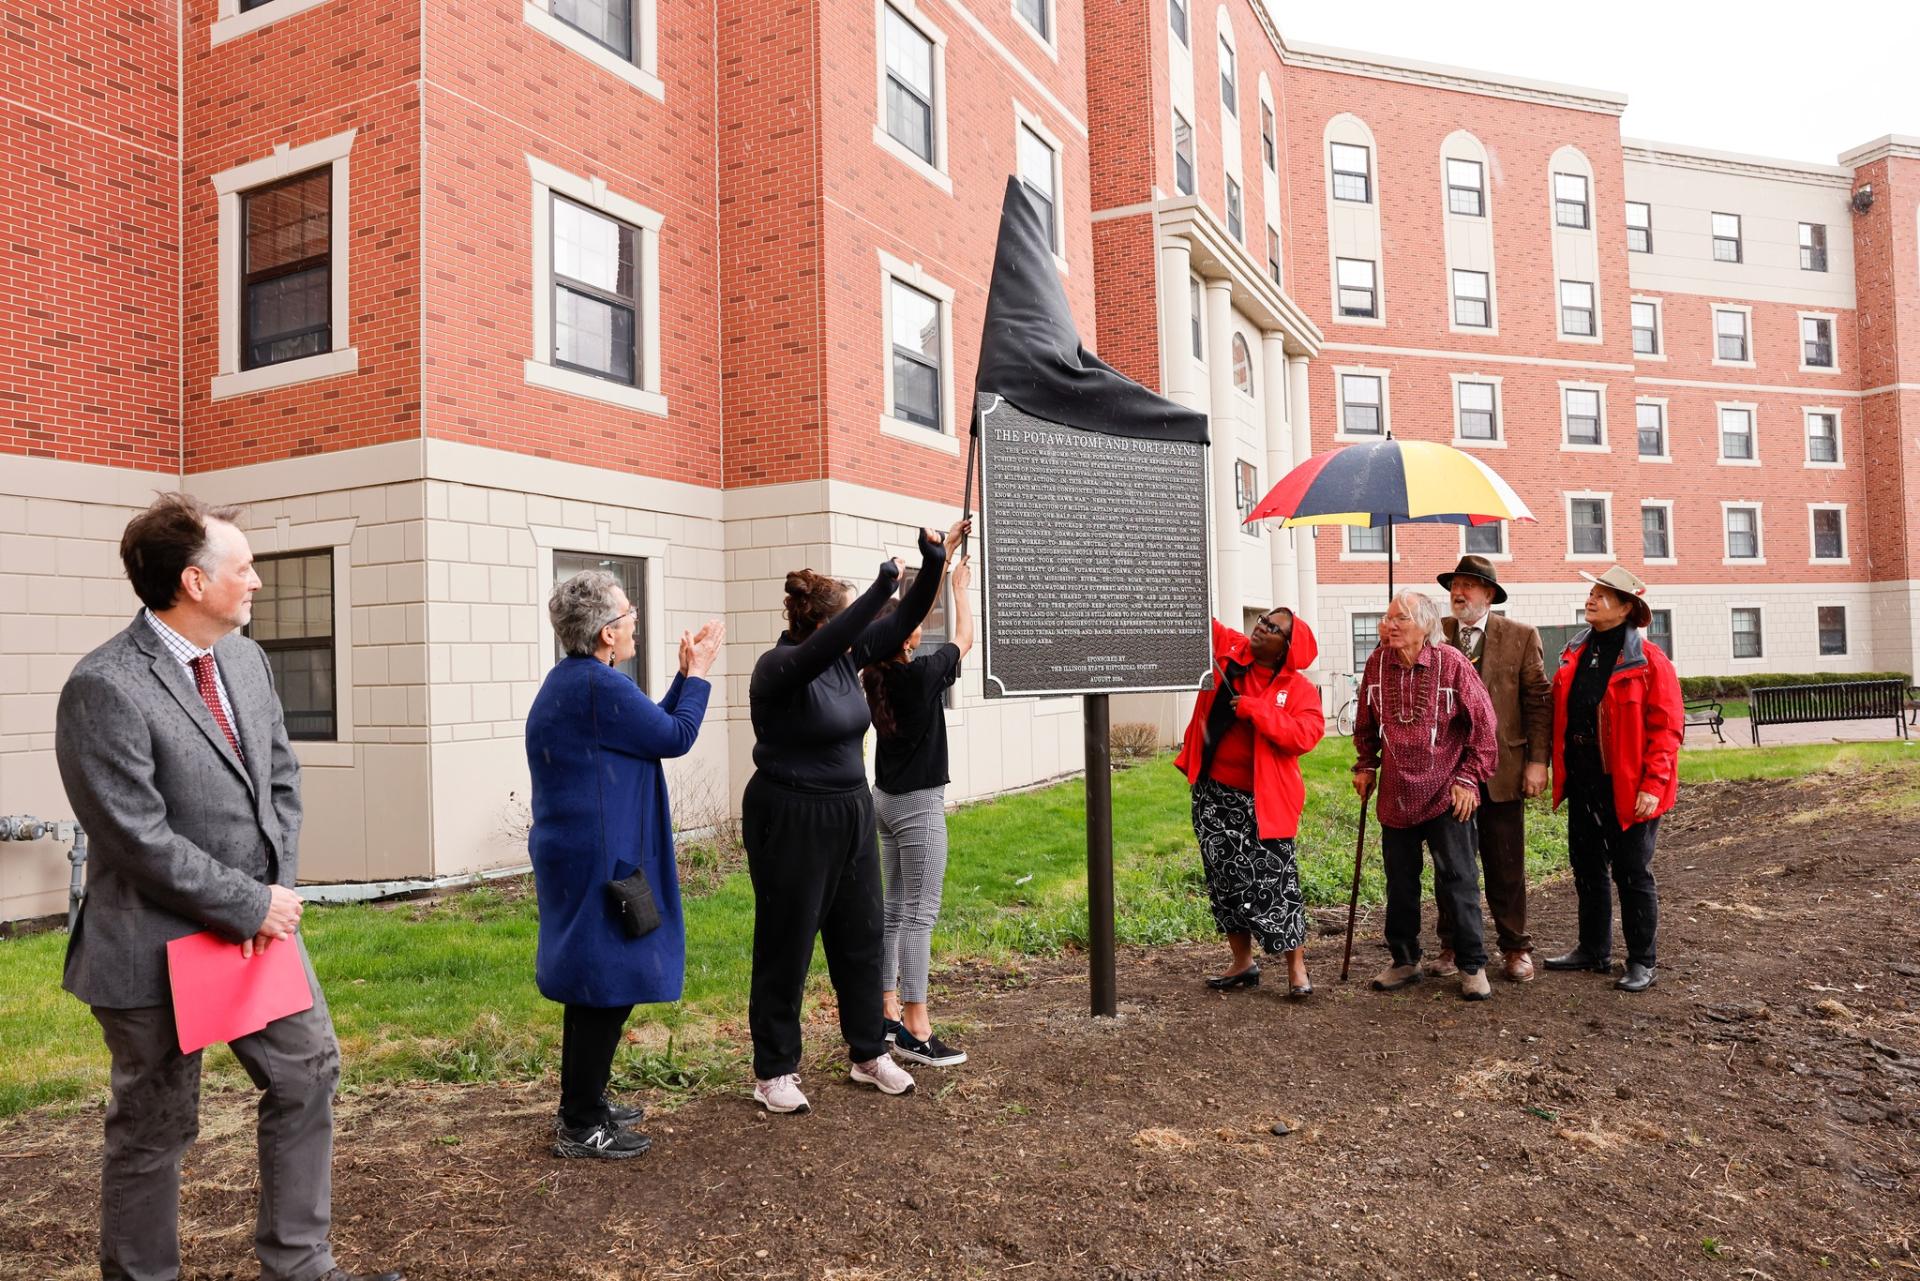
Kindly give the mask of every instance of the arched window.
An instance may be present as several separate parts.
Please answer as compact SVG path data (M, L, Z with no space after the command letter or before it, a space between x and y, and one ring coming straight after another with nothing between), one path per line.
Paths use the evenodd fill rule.
M1237 333L1232 336L1232 374L1235 388L1250 397L1254 395L1253 377L1249 347L1244 337Z

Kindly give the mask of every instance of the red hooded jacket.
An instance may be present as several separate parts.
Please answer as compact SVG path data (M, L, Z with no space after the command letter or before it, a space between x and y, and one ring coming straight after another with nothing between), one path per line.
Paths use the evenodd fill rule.
M1324 735L1325 726L1319 689L1300 672L1317 658L1317 640L1304 620L1295 615L1288 651L1272 684L1259 697L1243 696L1236 705L1236 715L1254 730L1254 805L1260 839L1292 838L1296 835L1306 793L1297 758L1313 749ZM1204 746L1204 730L1216 691L1208 689L1199 692L1182 748L1174 763L1192 784L1198 781ZM1225 659L1246 667L1254 663L1249 637L1215 620L1212 625L1216 689Z
M1626 638L1598 710L1599 743L1602 764L1611 781L1616 814L1623 831L1635 823L1636 794L1644 790L1660 799L1653 818L1671 810L1678 794L1677 755L1684 735L1684 709L1676 670L1662 651L1635 628ZM1552 737L1553 795L1555 809L1563 802L1566 786L1565 744L1569 690L1590 633L1582 631L1565 647L1552 687L1554 726Z

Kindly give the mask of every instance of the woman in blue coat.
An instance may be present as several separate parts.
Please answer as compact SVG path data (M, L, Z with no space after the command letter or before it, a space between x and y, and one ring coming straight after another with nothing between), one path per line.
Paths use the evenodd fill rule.
M640 1119L639 1109L613 1107L604 1096L613 1056L633 1004L679 1000L684 976L685 937L662 759L684 756L695 743L711 690L706 678L725 633L718 618L680 640L680 672L657 705L613 666L634 656L636 612L612 574L597 570L578 573L556 587L547 605L557 638L568 655L551 669L527 716L526 731L533 818L529 844L539 908L536 978L541 994L564 1005L560 1106L555 1155L619 1159L643 1154L651 1146L649 1138L626 1127ZM641 870L660 916L659 926L640 938L628 938L606 887Z

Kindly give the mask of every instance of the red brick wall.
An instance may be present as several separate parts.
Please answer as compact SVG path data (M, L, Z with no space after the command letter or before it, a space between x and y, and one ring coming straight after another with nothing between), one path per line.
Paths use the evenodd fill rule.
M173 7L150 0L129 0L113 6L10 6L0 30L0 144L10 158L6 199L0 202L0 242L13 268L0 313L0 453L160 470L177 467L179 456L179 245L180 241L177 49Z
M420 434L419 340L420 6L398 0L336 0L222 44L210 46L215 0L188 0L184 10L186 143L182 162L185 470L202 471L412 438ZM209 385L218 369L218 200L209 177L234 166L270 156L276 144L301 145L357 128L350 159L349 341L358 351L358 372L215 402Z
M1890 388L1861 401L1864 424L1864 455L1876 461L1866 478L1871 536L1871 574L1878 581L1903 581L1920 575L1920 468L1913 457L1920 448L1920 394L1909 387L1920 380L1920 242L1915 210L1920 209L1920 160L1891 156L1860 168L1854 186L1871 184L1876 198L1868 213L1854 217L1855 277L1859 310L1860 378L1862 389Z
M1034 115L1061 145L1068 273L1062 280L1084 343L1097 350L1085 123L1087 106L1078 0L1055 0L1060 59L1054 62L1004 5L973 9L1003 47L1043 84L1067 114L1050 103L953 9L930 0L921 9L945 34L950 196L872 141L876 118L877 12L872 0L831 0L823 6L821 150L825 243L823 286L826 333L827 465L832 477L955 504L962 497L965 447L987 290L1007 179L1015 172L1015 102ZM924 270L956 294L951 312L954 399L962 456L950 456L881 434L883 376L889 356L881 325L881 251Z
M717 252L712 158L715 141L713 8L708 3L663 0L658 17L663 103L524 23L520 0L487 0L465 6L428 6L426 130L426 432L440 438L708 486L720 484ZM660 245L661 390L670 405L667 419L525 383L524 363L536 350L532 325L532 200L528 153L580 177L599 177L610 191L663 214Z

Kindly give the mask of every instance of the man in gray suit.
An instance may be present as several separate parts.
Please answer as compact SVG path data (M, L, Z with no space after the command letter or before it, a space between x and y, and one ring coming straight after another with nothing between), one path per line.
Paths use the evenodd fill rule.
M185 494L166 494L130 522L121 541L121 559L144 608L128 627L81 660L60 693L54 746L65 790L90 842L88 894L68 946L63 986L91 1006L111 1054L111 1101L106 1114L102 1190L101 1269L108 1281L171 1281L179 1275L178 1203L181 1158L197 1135L201 1054L181 1054L170 997L166 943L208 929L233 942L246 955L275 945L300 949L313 997L312 1009L280 1019L230 1045L263 1096L259 1111L260 1192L255 1239L264 1281L356 1281L336 1265L330 1249L332 1106L340 1059L327 1007L297 931L303 905L294 890L301 811L298 773L265 653L237 631L250 620L252 595L262 586L234 508L210 508ZM403 1281L392 1271L366 1281Z

